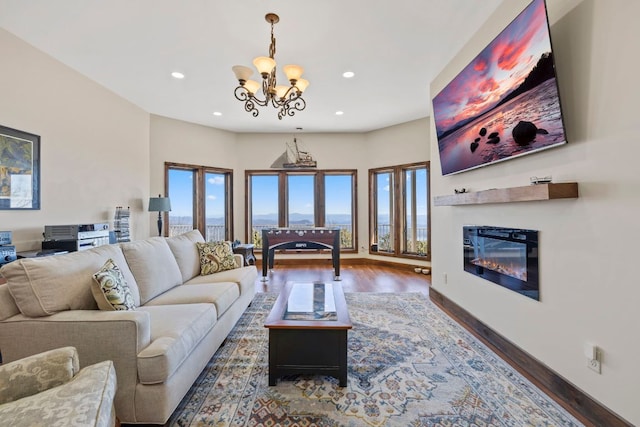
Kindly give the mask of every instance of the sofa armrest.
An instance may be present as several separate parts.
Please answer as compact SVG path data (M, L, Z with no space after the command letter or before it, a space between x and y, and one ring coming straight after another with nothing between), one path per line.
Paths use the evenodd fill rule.
M34 318L18 315L0 322L0 347L4 362L11 361L54 348L73 345L78 350L81 366L86 366L100 361L133 358L151 342L151 330L149 314L143 311L70 310L57 313L50 316ZM106 356L113 355L116 359Z
M0 366L0 404L2 404L24 398L63 384L71 380L79 370L78 354L74 347L63 347L23 358Z
M109 360L83 368L73 378L64 384L24 398L19 401L10 402L0 406L0 418L4 425L27 426L43 425L113 427L116 423L114 404L117 385L116 375L113 363Z
M239 268L244 266L244 256L241 254L234 254L234 259L236 266L236 268Z

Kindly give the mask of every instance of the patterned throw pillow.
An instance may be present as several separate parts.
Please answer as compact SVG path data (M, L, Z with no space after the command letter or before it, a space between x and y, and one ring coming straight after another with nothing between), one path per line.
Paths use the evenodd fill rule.
M198 248L200 256L201 275L207 275L222 271L230 270L236 268L234 256L230 242L220 241L216 242L208 242L204 243L198 242L196 244Z
M100 310L114 311L119 310L135 310L135 303L128 285L121 271L112 259L108 259L102 268L93 275L95 283L91 290Z

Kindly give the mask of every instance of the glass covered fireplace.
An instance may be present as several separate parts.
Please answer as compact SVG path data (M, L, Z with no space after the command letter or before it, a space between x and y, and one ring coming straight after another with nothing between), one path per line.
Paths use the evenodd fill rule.
M484 226L464 226L463 235L464 270L535 300L539 300L538 269L538 231L508 228Z

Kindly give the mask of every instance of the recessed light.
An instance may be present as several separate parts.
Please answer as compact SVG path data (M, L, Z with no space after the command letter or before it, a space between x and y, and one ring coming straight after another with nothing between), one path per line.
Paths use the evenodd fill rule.
M212 113L214 114L212 115L217 116L222 116L222 113L220 112L216 112L218 111Z
M334 114L338 115L342 115L345 113L342 111L336 111L336 113Z
M351 71L347 71L342 74L344 78L351 78L355 76L355 73Z
M177 79L182 79L186 76L182 73L180 72L173 72L171 73L172 77L173 77Z

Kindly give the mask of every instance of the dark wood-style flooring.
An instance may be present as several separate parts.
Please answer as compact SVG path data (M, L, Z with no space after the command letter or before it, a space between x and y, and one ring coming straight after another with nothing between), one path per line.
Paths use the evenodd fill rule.
M408 267L397 268L386 266L370 265L347 265L341 267L341 283L344 292L420 292L428 295L429 284L432 276L416 273ZM300 265L292 265L276 266L268 274L266 282L262 282L262 271L259 267L259 273L256 283L256 292L279 292L287 282L309 282L320 281L329 282L333 281L333 269L326 265L302 264Z

